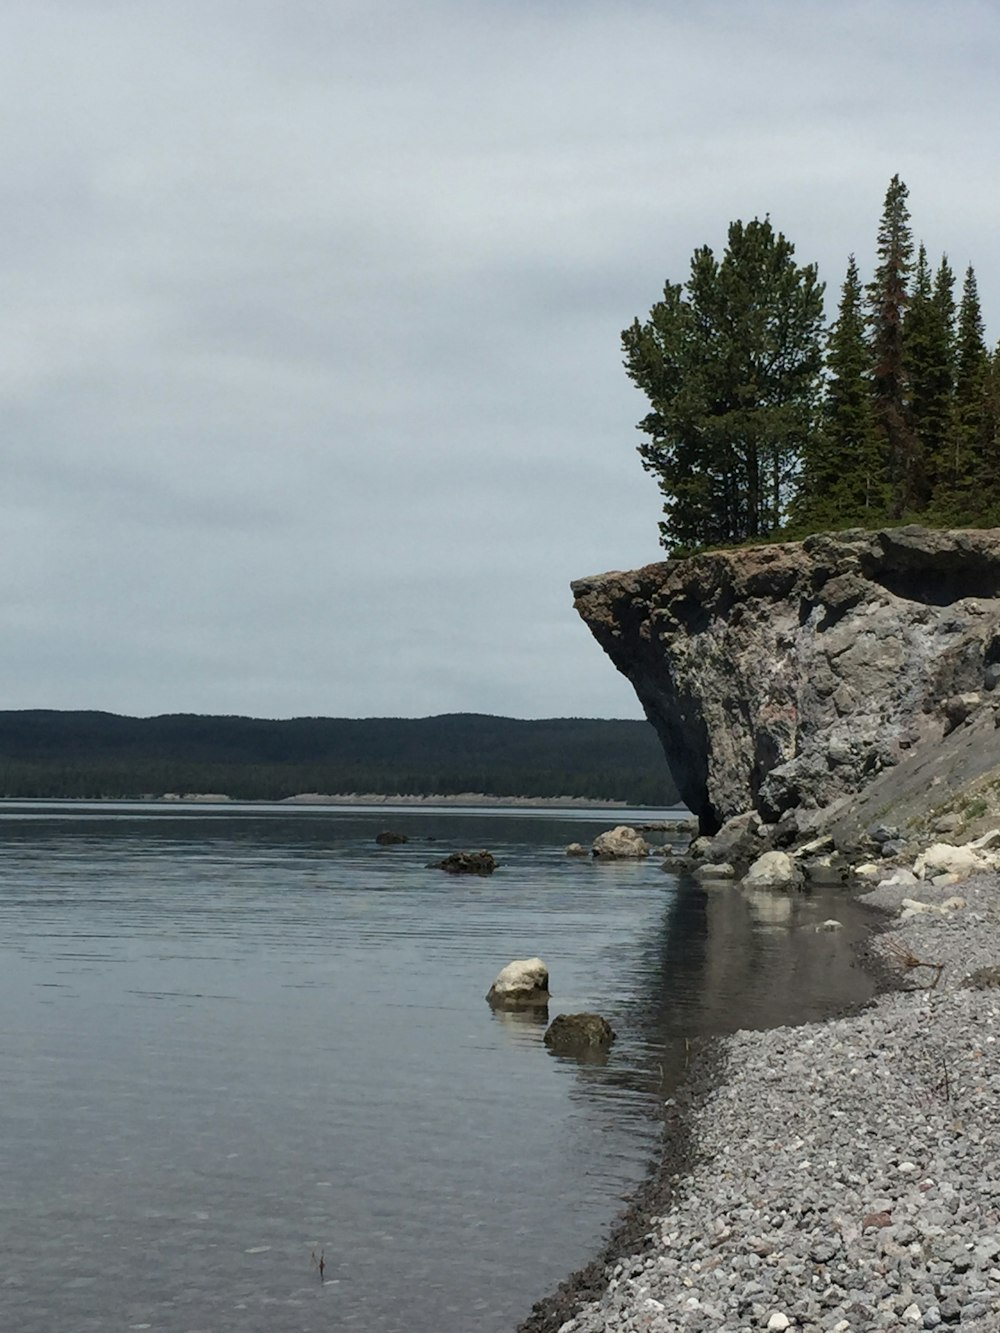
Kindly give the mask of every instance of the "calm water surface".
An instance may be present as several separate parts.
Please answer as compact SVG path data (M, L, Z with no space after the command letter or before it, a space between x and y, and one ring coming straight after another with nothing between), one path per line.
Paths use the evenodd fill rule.
M624 812L563 812L0 805L0 1155L0 1328L26 1333L149 1329L165 1333L304 1333L335 1328L376 1333L460 1333L511 1329L539 1297L595 1251L656 1148L658 1106L682 1071L686 1037L821 1015L840 1002L867 998L870 983L851 963L850 943L864 927L857 909L841 898L707 892L662 871L659 862L606 864L565 857L563 848L628 817ZM604 1065L550 1056L538 1022L491 1013L482 996L509 959L537 954L551 967L554 1014L592 1008L609 1016L620 1037ZM488 879L451 878L426 863L460 847L490 847L502 867ZM373 840L384 827L407 833L406 845L380 849ZM834 914L848 927L834 936L813 928ZM325 1283L311 1260L325 1254Z

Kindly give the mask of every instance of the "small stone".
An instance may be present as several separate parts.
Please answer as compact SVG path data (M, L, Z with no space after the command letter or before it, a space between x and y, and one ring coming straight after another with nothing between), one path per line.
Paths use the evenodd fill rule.
M980 1301L973 1301L961 1307L960 1313L962 1322L968 1322L982 1318L989 1313L988 1307Z
M917 1304L912 1303L902 1311L901 1319L916 1323L922 1322L922 1312Z
M791 1323L790 1319L784 1314L780 1312L773 1312L768 1320L767 1329L781 1332L788 1329Z

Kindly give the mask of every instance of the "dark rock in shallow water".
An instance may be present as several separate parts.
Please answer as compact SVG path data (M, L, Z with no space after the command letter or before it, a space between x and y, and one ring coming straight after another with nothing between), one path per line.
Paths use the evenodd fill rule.
M492 874L497 866L497 862L490 852L483 850L478 851L463 851L452 853L441 861L432 863L432 868L439 868L451 874L464 874L487 875Z
M408 840L407 835L391 831L385 831L378 834L375 839L376 843L383 846L405 844Z
M606 1049L615 1039L616 1035L607 1020L595 1013L559 1014L552 1022L544 1035L544 1044L554 1051L571 1054L594 1049Z

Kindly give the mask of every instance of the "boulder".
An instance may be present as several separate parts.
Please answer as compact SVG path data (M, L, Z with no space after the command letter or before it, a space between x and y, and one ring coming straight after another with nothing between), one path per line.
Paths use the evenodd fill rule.
M697 838L690 848L694 854L707 861L718 863L727 862L746 865L754 859L759 849L758 830L761 824L759 816L751 810L728 820L714 836Z
M803 881L803 874L801 869L790 855L779 850L773 850L764 853L753 862L743 879L744 886L754 890L770 889L788 890L800 887Z
M390 831L383 831L376 836L375 841L378 845L385 846L398 845L407 843L408 839L407 835L401 833Z
M599 835L594 841L592 847L592 856L602 859L634 859L648 856L651 847L642 836L634 828L627 826L617 826Z
M802 862L802 867L807 883L817 885L832 885L844 883L846 871L842 857L835 852L831 852L816 856Z
M514 960L502 969L487 994L486 999L493 1007L507 1009L537 1009L546 1007L549 1000L549 973L546 966L539 957L527 959Z
M566 856L585 856L588 854L586 848L577 841L568 845L565 850Z
M472 874L484 876L492 874L498 863L489 851L462 851L453 853L439 862L431 863L431 868L439 868L451 874Z
M839 931L843 929L843 924L837 920L831 918L819 923L815 928L816 932L821 933L830 933Z
M716 884L731 881L735 878L735 867L730 863L724 862L722 863L710 863L698 866L693 876L699 884Z
M596 1013L558 1014L543 1036L544 1043L552 1050L562 1053L578 1053L589 1050L604 1050L615 1040L616 1035L607 1020Z
M958 846L946 843L933 843L919 856L914 864L913 871L919 879L927 879L942 875L956 876L952 882L978 872L993 869L998 859L987 850L970 845Z

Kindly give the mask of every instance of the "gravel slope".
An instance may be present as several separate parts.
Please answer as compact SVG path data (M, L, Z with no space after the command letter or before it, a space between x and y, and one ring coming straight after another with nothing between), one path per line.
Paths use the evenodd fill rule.
M904 896L934 905L960 894L965 906L913 915L873 941L902 989L887 991L862 1013L814 1025L737 1034L721 1041L722 1079L687 1112L688 1163L661 1211L635 1247L636 1255L602 1272L603 1293L561 1324L561 1333L733 1333L758 1329L865 1330L931 1328L1000 1331L1000 971L975 977L983 969L1000 968L1000 880L984 875L944 890L927 885L878 889L863 901L897 914ZM945 966L933 990L934 971L901 967L897 950Z

